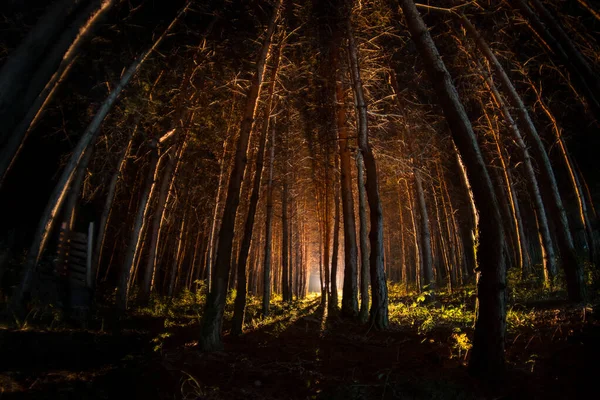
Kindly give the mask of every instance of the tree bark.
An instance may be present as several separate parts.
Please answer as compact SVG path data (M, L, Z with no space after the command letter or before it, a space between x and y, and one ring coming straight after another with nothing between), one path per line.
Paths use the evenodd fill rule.
M337 283L338 267L339 243L340 217L340 196L339 185L334 180L334 217L333 238L331 262L331 293L329 297L330 299L328 306L329 310L332 314L336 314L339 310L339 303ZM337 157L336 156L335 168L337 172L338 166Z
M126 148L122 151L120 156L116 165L117 167L115 172L112 177L108 187L106 198L100 219L98 232L95 245L92 264L93 274L96 280L98 279L105 239L109 221L116 192L117 185L120 179L128 158L135 134L138 128L137 123L135 128L131 131Z
M414 170L415 186L417 194L417 201L419 208L421 227L420 231L421 235L422 270L422 276L423 278L421 290L425 289L431 293L431 298L435 289L435 282L433 274L433 266L431 242L431 235L429 227L429 216L421 179L420 172L415 168Z
M89 40L98 24L114 5L114 0L95 1L77 15L75 19L61 35L51 50L44 56L43 61L37 67L37 71L30 81L21 104L23 116L21 120L18 112L13 113L14 128L3 144L3 149L0 159L0 186L17 157L31 128L40 117L44 108L49 102L59 86L66 78L83 45ZM9 134L10 125L6 124L1 129Z
M38 227L24 265L23 277L13 296L13 308L20 308L25 297L29 293L35 268L44 250L60 209L72 182L75 172L79 166L84 153L87 148L96 138L100 127L104 119L115 103L119 95L139 68L152 52L157 47L187 9L187 4L179 13L162 35L155 41L151 48L144 53L130 65L104 102L89 125L80 138L52 193L40 220Z
M499 207L491 180L489 176L473 129L450 76L423 20L412 0L401 0L401 4L410 33L423 60L427 72L443 109L455 143L465 161L468 175L472 185L475 202L481 216L480 223L480 239L477 257L479 262L478 270L478 295L480 311L477 317L472 353L469 366L471 373L492 377L504 370L505 364L504 347L506 324L505 300L506 296L506 277L502 223L499 211Z
M130 282L136 256L139 252L145 219L149 209L149 204L151 200L157 180L160 168L157 142L154 139L150 146L151 153L147 175L142 190L137 209L133 227L121 271L117 291L117 296L116 305L121 312L124 312L127 308L128 297Z
M27 91L32 78L43 61L46 53L62 32L68 19L84 3L88 0L62 0L54 3L20 44L10 55L4 63L0 71L0 144L4 147L9 135L23 113L27 106L23 104L24 95ZM52 74L51 70L46 73Z
M369 307L369 260L368 237L368 226L366 210L367 207L364 178L364 170L362 154L359 150L356 154L357 175L359 206L359 214L360 228L359 235L361 263L361 284L360 288L361 296L361 300L359 316L359 320L364 323L368 321Z
M464 15L462 21L467 30L473 37L481 51L493 67L505 90L510 103L516 110L518 117L518 121L531 140L534 150L539 161L540 173L544 181L546 189L546 200L550 208L550 216L554 218L555 232L565 274L569 299L575 302L583 300L585 296L585 286L583 278L583 268L577 258L567 218L551 163L543 143L523 102L502 66L474 26L470 22Z
M253 184L245 226L238 259L238 274L237 289L234 307L231 332L235 335L241 334L243 330L243 323L246 305L247 289L246 267L253 233L254 223L259 197L264 160L270 117L272 110L274 89L276 83L281 51L280 45L273 54L274 62L271 78L268 90L268 103L265 107L263 115L263 124L260 136L254 175Z
M337 48L331 48L331 67L334 71L335 83L336 124L338 137L340 164L340 184L342 205L344 234L344 275L342 301L342 307L341 311L343 316L354 318L358 315L357 251L356 227L354 209L354 199L352 189L352 168L346 116L344 88L341 79L341 73L337 71L339 67L339 52ZM338 43L334 42L337 47Z
M359 148L363 155L366 173L366 191L370 212L370 222L371 230L369 235L370 241L370 270L372 294L372 302L370 316L371 323L378 329L384 329L389 325L388 310L388 294L383 255L383 213L379 193L379 188L376 161L368 140L368 128L367 109L359 70L358 53L349 18L347 24L348 50L358 124L357 123Z
M212 279L212 287L208 296L201 325L201 336L200 347L205 351L214 351L222 348L221 338L222 324L228 279L231 265L233 241L236 215L239 202L241 185L247 161L247 151L250 133L252 128L259 92L262 83L266 61L271 45L272 36L275 29L275 23L279 13L281 1L278 1L275 6L260 55L257 62L256 68L248 94L241 124L234 162L229 181L222 222L220 227L214 275Z

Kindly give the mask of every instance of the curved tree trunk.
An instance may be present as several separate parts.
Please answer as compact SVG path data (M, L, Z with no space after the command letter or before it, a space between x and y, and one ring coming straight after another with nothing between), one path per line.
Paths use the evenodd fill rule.
M494 98L499 105L507 126L522 154L530 194L533 198L533 204L542 245L543 263L545 281L547 285L551 285L553 280L557 273L555 253L549 226L546 209L541 195L540 188L528 148L524 141L515 121L512 117L509 110L491 78L492 77L483 77Z
M48 54L44 56L43 61L37 67L37 72L30 81L28 89L23 100L23 118L18 121L18 113L15 114L14 128L2 146L3 150L0 156L0 186L17 157L30 129L40 117L44 108L49 102L57 89L66 78L83 45L88 42L99 22L108 12L112 7L115 1L111 0L100 1L96 0L79 13L75 19L63 33ZM9 126L5 125L2 129L8 132Z
M470 22L464 15L462 21L467 30L473 37L481 51L489 61L498 77L502 83L511 104L516 110L518 117L517 123L521 125L523 130L527 133L539 162L540 172L545 184L543 186L546 190L545 196L551 212L549 214L553 219L555 227L555 232L567 283L568 296L571 301L581 301L585 296L585 286L583 278L583 268L577 258L569 226L566 212L564 208L552 166L544 145L523 102L502 66L474 26Z
M426 69L443 109L455 143L465 161L468 176L472 186L475 202L481 217L479 223L480 238L477 257L479 262L478 273L478 289L479 311L477 317L473 347L469 368L472 373L491 377L503 371L505 366L504 345L506 325L506 278L503 232L498 203L473 129L450 76L423 20L412 0L401 0L401 4L410 33L423 60Z
M79 7L88 0L62 0L54 3L28 34L21 43L10 55L3 64L0 70L0 143L3 147L9 135L26 108L22 103L29 86L31 78L44 60L46 53L59 36L68 20ZM50 75L54 71L47 71Z

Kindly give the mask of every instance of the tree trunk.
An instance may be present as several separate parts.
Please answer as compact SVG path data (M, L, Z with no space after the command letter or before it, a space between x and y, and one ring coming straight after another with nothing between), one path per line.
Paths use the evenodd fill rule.
M524 104L502 66L474 26L463 16L462 21L468 32L472 35L478 46L493 67L505 90L509 101L516 110L519 119L517 121L528 135L539 162L540 174L545 182L546 194L546 200L549 205L555 228L555 232L565 274L569 299L575 302L581 301L585 296L585 285L583 279L583 266L578 262L566 214L558 188L556 180L547 152Z
M548 29L547 25L539 17L529 6L525 0L513 0L513 7L518 8L527 19L533 32L544 42L549 50L557 55L568 69L580 90L584 95L592 112L597 119L600 114L600 101L597 96L598 89L599 90L597 77L591 72L588 65L584 62L578 62L577 50L573 48L571 44L567 41L567 46L570 44L571 48L565 48L565 43L555 36L556 29Z
M412 0L401 0L401 4L410 33L423 60L426 69L443 109L455 143L464 159L472 187L475 201L481 217L479 223L480 239L477 257L479 262L478 273L478 288L479 312L477 316L473 346L469 367L472 373L492 377L503 371L505 366L504 347L506 324L505 300L506 296L506 275L504 255L503 232L498 203L473 129L450 76L423 20Z
M281 272L282 300L285 302L290 302L291 298L289 276L289 238L288 209L289 187L287 176L287 174L284 174L283 179L283 186L281 191L282 213L281 221L282 225L281 250L281 263L282 267Z
M336 314L339 310L339 303L337 283L337 278L339 247L340 214L340 200L339 185L334 180L334 217L333 238L331 262L331 289L330 300L328 306L329 310L332 314ZM337 157L336 156L335 168L337 172L338 166Z
M348 47L358 124L358 138L359 148L363 155L366 173L366 190L370 213L371 230L369 235L370 241L370 270L372 293L372 303L370 315L370 322L378 329L384 329L389 325L388 312L388 301L387 284L384 267L383 252L383 213L379 194L379 190L376 161L368 140L368 126L367 111L359 68L357 49L353 35L350 21L348 18L347 25Z
M267 56L270 50L272 37L281 2L279 0L275 6L258 61L247 98L239 135L236 152L234 158L234 164L231 172L221 226L219 232L215 269L215 273L212 279L212 287L208 296L201 326L201 336L200 347L206 351L214 351L222 348L221 338L222 324L228 279L231 263L234 232L236 215L239 202L241 184L247 161L247 151L250 133L252 128L259 92L263 78Z
M361 262L361 284L360 288L361 296L361 302L359 316L360 321L364 323L368 321L369 305L369 266L368 231L368 225L366 211L366 197L364 179L364 173L362 153L358 150L356 154L357 175L359 206L359 211L360 229L359 234Z
M172 150L164 157L168 157L165 168L162 172L162 181L158 193L157 200L150 228L151 233L149 247L149 252L143 279L141 291L142 301L147 301L151 292L153 284L152 284L157 265L157 254L160 228L165 216L169 188L173 183L175 166L179 163L185 143L180 151Z
M421 288L431 292L431 297L435 288L435 282L433 274L433 267L431 243L431 235L429 227L429 217L420 175L420 172L415 168L414 172L416 192L417 192L417 201L419 208L421 227L420 231L421 235L422 263L422 275L423 279Z
M14 112L13 123L14 128L3 144L3 151L0 157L0 185L17 157L30 129L40 117L44 107L48 104L58 87L65 79L80 51L82 46L89 40L98 24L113 6L114 0L99 1L95 0L85 9L79 13L75 19L63 33L48 54L44 55L43 61L37 67L37 71L30 81L22 103L23 118L19 120L19 112ZM7 123L2 129L8 135L10 127Z
M22 104L32 78L42 63L48 50L57 40L69 18L87 0L62 0L54 3L28 34L21 43L10 55L4 63L0 71L0 145L4 147L13 128L26 109L26 105ZM53 70L45 72L52 74Z
M98 279L99 272L106 234L116 192L116 188L126 164L126 161L129 155L135 134L138 128L137 123L135 128L131 131L126 148L122 151L118 161L116 170L112 177L108 187L106 198L100 219L98 232L95 245L92 264L93 274L96 280Z
M357 260L356 225L354 211L354 199L352 189L353 184L351 171L352 167L345 107L345 95L339 67L339 41L332 41L334 48L330 49L331 59L331 67L335 81L335 98L336 124L338 137L340 164L340 184L342 204L344 235L344 276L342 300L342 315L353 318L358 315Z
M235 301L231 332L235 335L241 334L243 330L243 323L246 304L247 291L246 266L253 233L254 223L260 192L261 182L264 160L269 122L273 104L273 96L280 59L281 48L279 45L277 49L273 54L274 62L271 79L268 91L268 105L266 105L263 115L263 124L259 140L253 183L248 212L238 258L238 274L237 289Z
M72 182L75 172L80 165L83 154L90 144L95 140L104 119L115 103L119 95L139 68L188 8L185 6L165 31L154 43L151 48L144 53L125 71L119 83L115 86L98 111L89 125L80 138L51 195L40 221L26 260L24 264L24 270L22 279L13 296L13 307L20 308L25 297L29 293L35 268L44 250L60 209Z
M122 313L127 309L128 296L130 281L136 255L138 254L146 215L148 214L149 205L156 183L160 166L156 140L150 145L151 149L150 161L146 178L139 201L129 243L125 255L125 260L123 263L118 285L116 305Z
M536 93L538 98L538 104L540 104L543 110L550 120L559 146L561 156L568 172L569 178L574 191L579 211L579 218L584 230L587 244L588 244L588 253L590 261L593 264L597 262L597 250L595 245L594 236L588 213L588 208L581 183L577 172L574 167L574 164L569 153L564 140L561 129L549 108L542 99L541 92L540 94L532 83L532 87Z

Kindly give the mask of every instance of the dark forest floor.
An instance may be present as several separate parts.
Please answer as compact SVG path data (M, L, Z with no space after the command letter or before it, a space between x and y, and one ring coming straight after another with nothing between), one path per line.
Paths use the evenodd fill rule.
M121 398L167 399L480 399L584 398L595 391L600 355L600 312L598 307L569 306L556 301L519 306L523 315L536 315L526 321L512 315L507 340L508 373L503 379L485 383L471 377L467 372L465 354L458 345L461 331L468 337L472 332L469 327L458 328L438 321L427 326L427 320L401 324L391 310L392 322L389 330L379 332L326 313L317 297L289 306L278 306L269 320L250 325L241 337L224 336L225 351L207 354L198 352L195 347L199 330L197 317L171 315L166 317L139 314L126 320L117 334L107 332L108 322L89 330L60 328L41 330L33 326L0 328L0 398L112 399ZM410 308L410 299L392 298L392 304L405 302Z

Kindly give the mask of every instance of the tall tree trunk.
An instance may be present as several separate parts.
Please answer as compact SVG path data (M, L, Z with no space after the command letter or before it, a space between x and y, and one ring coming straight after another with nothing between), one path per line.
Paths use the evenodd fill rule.
M21 43L9 56L0 70L0 144L3 148L14 125L22 115L24 105L22 104L24 95L27 91L32 78L41 64L48 50L61 34L67 21L79 7L87 2L86 0L62 0L54 3L28 34Z
M337 283L337 278L339 247L340 214L340 195L339 184L334 181L333 185L334 187L334 217L333 238L331 262L331 289L330 300L328 305L330 313L336 314L339 310L339 303ZM334 158L336 159L335 166L336 166L335 170L338 171L338 166L337 157Z
M265 230L263 276L263 294L262 313L263 317L267 317L269 314L271 290L271 276L272 254L272 230L273 208L273 173L275 157L275 119L273 122L271 142L270 156L269 177L267 187L266 215Z
M242 334L245 309L246 305L247 291L246 267L253 233L254 223L260 192L261 182L267 138L269 127L270 115L272 111L273 103L273 95L277 77L281 51L281 44L272 55L274 61L271 78L268 90L268 103L265 107L263 115L263 124L259 140L259 147L257 152L252 191L241 244L238 259L238 276L237 287L231 333L235 335Z
M421 289L425 288L433 294L435 287L435 282L433 274L433 267L431 243L431 235L429 227L429 216L422 184L420 173L416 168L414 172L416 192L417 192L417 200L419 208L421 227L420 231L421 233L422 265L422 274L423 280Z
M162 172L162 180L157 197L157 201L151 223L150 228L151 233L149 247L149 252L143 279L141 291L142 297L142 301L147 301L153 286L152 284L157 265L157 253L158 249L160 228L165 216L169 188L173 183L174 175L174 171L181 158L185 145L184 143L179 151L174 149L164 156L168 157L165 168Z
M364 170L362 154L359 150L356 154L357 175L359 206L359 213L360 229L359 233L361 264L361 286L360 284L361 300L359 318L362 323L367 322L369 310L369 261L368 236L368 225L366 211L366 197L364 179Z
M465 161L467 171L473 190L475 202L481 217L479 223L480 238L477 257L479 262L478 269L478 289L479 311L477 318L472 353L469 366L471 372L491 377L503 371L505 365L504 348L506 324L506 277L502 223L499 211L499 207L491 180L489 176L473 129L450 76L423 20L412 0L400 1L409 30L419 52L424 61L424 65L443 109L455 143Z
M153 141L150 145L151 149L150 161L146 178L139 201L129 243L125 255L125 259L123 263L118 284L116 305L122 313L127 309L128 295L131 277L136 256L140 251L140 247L145 218L148 212L151 199L157 180L160 168L157 142Z
M241 124L234 162L229 181L225 205L219 235L214 275L212 279L212 287L208 296L201 325L201 336L200 347L206 351L214 351L222 348L221 338L222 324L229 272L231 267L232 251L236 215L239 203L240 189L247 161L247 151L250 134L254 119L257 101L263 78L266 61L271 45L272 36L275 29L276 22L279 12L281 1L278 1L275 6L260 55L257 62L256 68L248 94Z
M288 209L289 187L287 174L284 173L283 180L283 186L281 192L282 215L281 218L282 227L281 246L281 265L282 267L281 272L282 300L285 302L290 302L291 298L289 276L289 270L290 266L289 259L289 238Z
M372 294L372 303L370 315L370 322L378 329L384 329L389 325L388 312L388 295L383 256L383 213L380 199L376 161L368 140L368 127L367 108L364 96L358 61L358 53L353 34L350 19L347 23L348 48L358 124L358 138L359 148L363 155L366 174L366 191L370 212L371 231L369 235L370 241L370 270Z
M127 146L123 149L116 165L117 167L108 186L106 198L98 227L98 232L96 240L96 244L94 250L92 264L93 274L97 281L99 273L106 234L118 183L121 177L126 164L126 161L129 155L135 134L138 128L137 123L131 132L128 141Z
M408 201L410 205L411 225L411 229L413 232L414 256L414 260L413 267L411 273L413 280L417 287L417 291L420 291L421 286L420 283L420 274L422 270L422 266L423 262L422 257L422 252L420 248L419 233L416 212L415 213L416 206L416 202L413 197L409 188L408 181L404 179Z
M357 256L356 227L354 209L354 199L352 189L352 167L345 106L345 95L339 67L339 40L333 40L333 47L330 51L331 57L331 67L335 81L335 98L336 124L338 137L340 164L340 185L342 204L344 235L344 275L342 301L342 315L353 318L357 316L358 312Z
M579 218L584 230L588 247L589 258L591 263L595 263L598 261L597 256L598 252L595 245L594 236L589 216L587 202L584 195L583 188L580 181L579 175L575 169L573 162L567 148L562 134L562 130L559 126L553 114L543 100L540 92L536 89L535 85L531 84L538 98L538 103L551 122L565 167L567 170L575 195L579 211Z
M528 273L531 267L530 258L528 252L528 245L520 213L520 210L515 189L510 171L510 167L505 156L505 151L501 143L498 131L492 125L491 120L482 103L481 106L484 111L486 119L494 140L499 161L500 161L505 182L508 193L509 203L511 210L515 232L518 255L517 261L522 271L524 276ZM519 131L512 122L510 130L514 129ZM507 123L511 123L507 119ZM506 114L510 117L509 113ZM543 208L543 203L541 203Z
M189 5L186 4L163 33L144 54L132 63L122 76L119 82L112 90L80 138L51 195L43 213L23 267L23 277L13 296L12 302L13 308L20 308L26 295L29 293L35 268L44 250L60 209L72 182L76 170L79 166L84 153L87 148L96 138L100 127L104 119L115 103L119 95L143 63L162 41L167 34L187 10Z
M467 30L473 37L481 51L493 67L505 90L510 103L516 110L518 117L517 123L521 125L528 136L539 161L540 173L544 181L546 190L546 201L550 208L550 215L553 219L557 241L566 278L568 294L571 301L581 301L585 296L585 285L583 279L583 268L577 258L567 218L551 163L543 143L523 102L502 66L474 26L470 22L464 15L462 21Z

